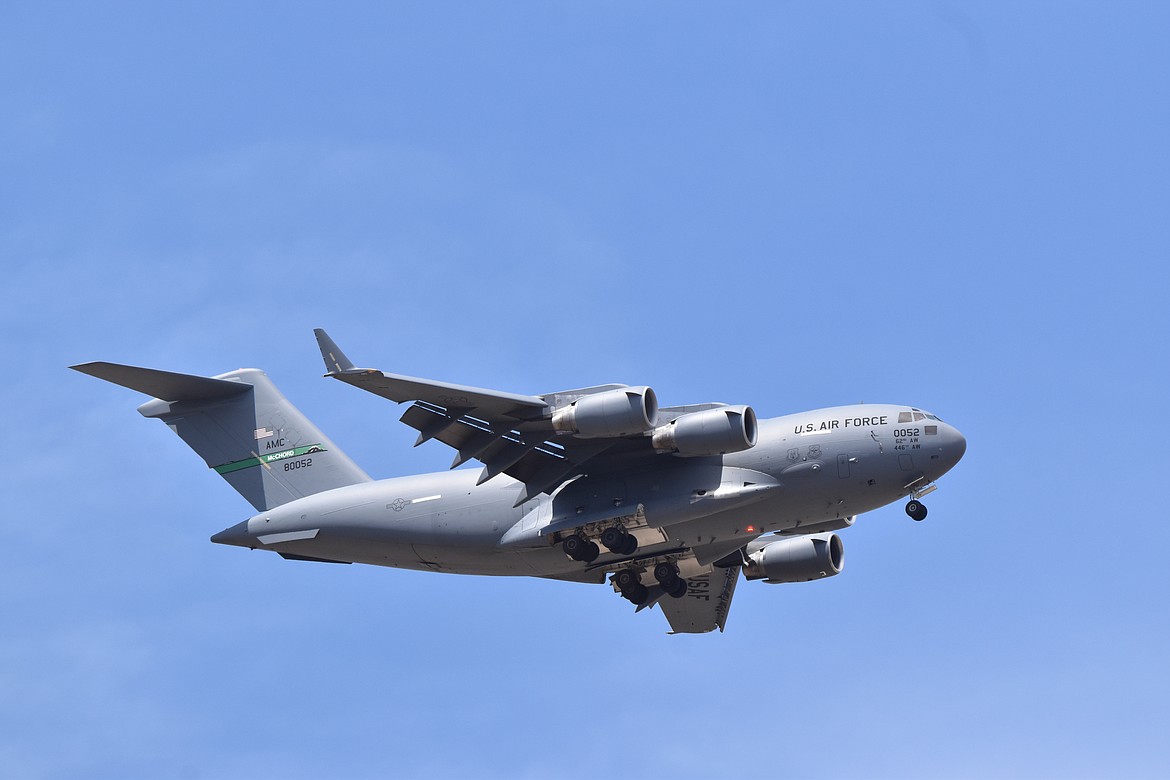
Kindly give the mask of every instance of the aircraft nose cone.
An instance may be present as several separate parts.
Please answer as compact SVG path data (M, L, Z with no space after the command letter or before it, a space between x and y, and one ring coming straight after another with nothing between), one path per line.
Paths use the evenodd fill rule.
M943 447L944 455L948 462L947 466L948 470L960 461L966 452L967 446L967 442L962 433L952 426L947 425Z
M230 527L212 536L209 540L214 543L247 547L254 547L256 543L255 537L250 534L248 528L248 521L245 520Z

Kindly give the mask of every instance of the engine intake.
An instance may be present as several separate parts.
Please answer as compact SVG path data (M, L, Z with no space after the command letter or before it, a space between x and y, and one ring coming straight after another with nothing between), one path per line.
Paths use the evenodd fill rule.
M581 397L569 405L556 409L552 416L552 424L555 431L576 435L583 438L607 438L642 434L653 429L657 423L658 407L656 395L650 387L633 387L615 389Z
M660 452L669 452L685 457L709 456L737 452L749 449L755 445L757 438L757 420L754 410L749 406L728 406L685 414L654 430L652 439L654 449Z
M843 570L843 543L837 534L830 533L771 542L754 552L749 552L746 565L743 570L747 580L765 579L768 583L785 583L804 582L834 576Z

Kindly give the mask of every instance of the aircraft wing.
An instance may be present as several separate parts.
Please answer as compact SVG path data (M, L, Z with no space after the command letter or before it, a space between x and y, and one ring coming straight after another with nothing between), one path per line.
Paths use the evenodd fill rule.
M447 383L356 367L322 328L314 330L329 376L398 403L413 402L400 419L420 432L415 447L433 438L457 450L451 469L475 458L484 464L479 484L503 472L526 485L517 502L517 506L543 492L549 492L579 472L586 461L618 444L614 439L585 440L556 436L547 418L554 400L615 389L621 385L607 385L555 394L554 398L523 395Z
M667 596L659 599L657 603L665 615L672 629L671 633L705 633L718 628L721 633L724 628L740 572L740 565L727 568L715 567L710 573L687 578L688 589L686 595L678 599Z
M459 409L479 411L481 416L521 419L540 415L547 405L543 398L470 387L383 372L372 369L356 368L323 329L314 330L330 376L396 402L419 401L438 407L454 410Z

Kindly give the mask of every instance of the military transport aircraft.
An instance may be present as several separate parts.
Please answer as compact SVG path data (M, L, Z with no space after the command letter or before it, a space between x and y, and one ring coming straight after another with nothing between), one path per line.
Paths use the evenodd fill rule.
M315 331L329 376L409 407L400 419L420 432L415 446L434 438L457 451L451 469L476 459L483 467L374 481L295 408L260 369L241 369L210 378L102 362L72 366L75 370L154 396L137 409L144 417L161 419L253 505L257 514L210 537L216 543L273 551L290 560L365 564L478 575L520 575L610 585L640 610L658 604L675 634L723 630L741 571L746 579L777 583L803 582L837 575L843 568L843 545L836 531L853 525L856 515L909 496L906 511L916 521L927 516L920 499L962 458L967 444L958 430L927 411L908 406L868 404L830 408L759 421L750 406L712 403L660 408L652 388L613 384L537 395L514 394L356 368L323 330Z

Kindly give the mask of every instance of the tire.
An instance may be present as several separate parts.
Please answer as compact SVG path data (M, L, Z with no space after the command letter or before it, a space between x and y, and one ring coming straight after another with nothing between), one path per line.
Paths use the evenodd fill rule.
M585 552L586 540L578 534L573 534L562 541L562 552L572 559L579 561L583 560L583 553Z
M678 576L678 571L676 566L670 563L663 562L656 565L654 571L654 576L657 581L665 587L672 583Z
M622 592L623 597L635 604L639 606L646 602L649 594L648 589L639 582L627 591Z
M628 535L622 527L618 526L611 526L603 531L600 538L602 545L614 553L620 553L625 546Z
M630 589L635 585L640 583L640 575L635 571L631 569L622 569L615 574L615 583L619 589L624 592Z

